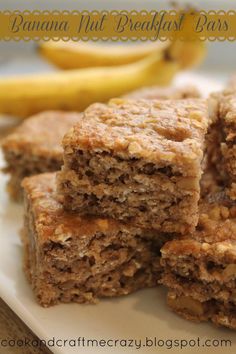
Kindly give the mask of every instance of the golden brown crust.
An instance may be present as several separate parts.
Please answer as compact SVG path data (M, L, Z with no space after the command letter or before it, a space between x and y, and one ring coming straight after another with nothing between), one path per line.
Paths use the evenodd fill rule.
M112 99L108 105L102 104L93 104L84 112L83 119L70 130L63 139L63 147L68 153L74 148L113 151L118 154L132 158L144 158L148 161L153 162L165 162L169 164L173 163L182 166L189 167L189 173L194 161L202 158L202 146L208 123L208 114L205 100L197 99L193 99L174 101L156 101L140 100L136 101L120 99Z
M236 206L227 197L223 191L208 196L200 202L200 210L199 221L195 232L191 234L185 235L178 238L165 244L162 249L162 254L163 264L165 263L165 259L179 260L180 262L185 257L190 257L192 263L201 261L204 262L211 260L217 263L225 263L236 262Z
M122 97L129 99L144 99L153 100L178 99L197 98L201 97L199 90L194 86L192 85L184 85L186 86L181 86L177 87L173 86L163 87L156 86L152 87L146 87L132 92Z
M57 111L47 111L49 112L44 112L31 117L24 121L21 125L16 128L14 132L5 138L2 143L3 151L18 151L21 153L27 151L36 156L62 156L62 152L61 141L66 132L80 119L80 113L68 113Z
M6 162L6 167L4 172L10 174L10 181L8 185L8 191L12 199L18 201L22 200L22 190L20 185L23 178L29 176L45 172L51 172L59 170L63 162L63 150L61 145L61 141L65 133L80 119L81 115L77 113L66 113L54 111L44 112L27 119L21 125L16 128L14 132L9 135L3 140L2 145L4 155Z
M236 240L236 208L235 204L228 199L223 190L221 191L217 191L215 194L207 196L205 199L200 201L199 220L197 228L195 232L191 235L186 235L182 237L183 241L188 240L194 240L198 242L203 243L216 244L217 242L230 241ZM177 244L180 240L175 240ZM168 247L167 245L164 247Z

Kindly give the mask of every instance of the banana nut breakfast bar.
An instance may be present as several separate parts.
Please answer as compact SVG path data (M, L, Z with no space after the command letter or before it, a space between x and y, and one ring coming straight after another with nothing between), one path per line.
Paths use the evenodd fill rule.
M20 200L22 196L22 192L20 184L24 177L38 173L54 171L58 170L62 163L62 154L61 141L63 136L78 119L77 114L58 112L45 112L29 118L25 121L16 129L14 133L8 136L3 143L3 149L7 163L5 171L11 175L8 185L8 190L12 198L16 200ZM152 99L153 98L166 99L171 98L176 99L192 97L199 97L199 91L193 86L189 85L180 87L171 87L163 88L157 87L138 90L130 94L131 95Z
M176 86L172 86L162 87L158 86L147 87L133 91L122 97L129 99L147 99L151 100L156 99L178 99L197 98L201 97L201 95L198 89L194 86L189 84L189 85Z
M218 181L227 188L228 195L234 200L236 199L236 89L228 88L221 93L210 96L212 101L215 99L215 113L213 117L213 122L208 134L207 145L209 165L214 167L218 176Z
M12 198L16 200L20 200L22 196L21 182L24 177L39 173L59 170L63 162L61 142L62 138L69 128L73 126L79 119L79 113L66 113L53 111L39 114L27 119L11 134L5 138L2 144L3 151L7 165L5 169L5 172L10 174L10 180L8 184L8 190Z
M164 271L161 282L169 288L168 299L168 304L175 312L190 320L203 321L210 320L216 324L236 329L236 205L226 196L224 191L209 196L200 203L200 216L198 225L196 231L191 235L186 235L172 241L167 242L163 247L161 251L162 255L161 262Z
M166 237L162 239L161 235L157 238L153 230L143 230L130 224L126 225L110 219L89 217L83 217L73 213L66 212L57 200L55 188L55 173L46 173L40 175L32 176L24 179L23 184L25 199L25 219L22 237L25 253L25 270L29 279L38 302L43 306L47 306L62 302L96 302L99 297L110 297L128 294L141 288L156 286L161 274L160 259L160 249Z
M201 164L204 146L204 139L208 124L208 114L205 100L199 99L173 100L137 100L113 99L107 104L93 104L83 113L83 117L65 136L63 140L64 156L64 165L58 175L57 181L60 198L66 209L86 214L99 215L121 220L128 221L143 228L152 228L166 232L178 232L183 233L195 228L198 218L199 182L201 175Z

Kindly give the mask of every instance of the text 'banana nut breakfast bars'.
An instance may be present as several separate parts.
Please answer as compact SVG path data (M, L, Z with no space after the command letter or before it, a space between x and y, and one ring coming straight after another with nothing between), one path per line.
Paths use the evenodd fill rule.
M156 286L161 273L160 260L160 249L165 239L159 234L157 238L154 230L143 230L130 224L127 225L110 219L82 216L64 211L62 206L57 200L55 188L55 174L43 174L25 178L23 182L25 203L25 219L22 237L25 253L25 269L38 302L43 306L47 306L62 302L94 302L101 297L110 297L128 294L141 288Z
M10 179L8 185L8 191L11 197L16 200L20 200L22 196L21 182L24 177L44 172L51 172L59 170L62 164L63 160L61 141L65 133L79 120L80 115L77 113L52 112L44 112L29 118L23 122L20 126L16 128L14 132L5 138L2 145L4 155L7 165L5 169L5 172L10 174Z
M83 113L83 117L65 136L63 140L64 156L64 166L58 174L58 191L64 206L68 210L86 214L99 215L130 222L143 228L153 228L162 232L178 232L183 233L195 228L198 218L199 183L201 175L201 164L204 146L204 139L208 124L208 114L205 100L198 99L156 101L152 100L133 100L115 99L106 104L93 104Z

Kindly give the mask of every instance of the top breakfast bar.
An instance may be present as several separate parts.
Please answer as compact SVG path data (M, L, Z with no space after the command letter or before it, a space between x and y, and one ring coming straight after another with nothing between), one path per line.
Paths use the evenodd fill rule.
M58 175L58 190L60 198L66 209L84 214L99 215L125 221L130 221L141 227L147 227L166 232L178 232L182 233L194 230L198 219L198 202L200 194L199 182L201 177L202 171L201 165L204 147L204 137L206 133L208 124L208 117L206 101L201 99L171 100L139 100L115 99L106 104L93 104L84 112L83 117L65 136L63 140L64 158L64 165Z

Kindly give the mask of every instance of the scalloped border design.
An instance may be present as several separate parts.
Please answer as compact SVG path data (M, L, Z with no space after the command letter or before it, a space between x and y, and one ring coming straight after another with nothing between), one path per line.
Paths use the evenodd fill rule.
M95 10L91 11L85 10L81 11L75 10L70 11L66 10L61 11L57 10L50 11L46 10L41 11L39 10L32 10L34 11L26 10L23 11L17 10L12 11L8 10L0 11L0 15L31 15L62 15L70 16L83 15L115 15L122 14L131 15L135 15L139 14L143 16L153 14L157 12L160 14L165 13L172 15L177 15L181 11L171 10L160 10L162 11L154 10L149 11L145 10L138 11L136 10L126 11L128 10L110 10L112 11L103 10L99 11ZM34 41L50 41L48 40L57 41L61 40L64 41L70 41L68 40L77 41L110 41L114 42L121 41L157 41L156 36L151 37L147 36L140 37L130 36L114 36L110 37L82 36L81 35L75 36L70 35L68 36L37 36L33 37L21 36L12 34L11 36L5 37L0 37L0 41L27 41L25 42ZM196 35L197 39L201 41L205 41L207 40L211 42L214 41L236 41L236 33L230 33L223 36L204 36ZM211 10L207 11L201 10L197 12L201 14L208 15L236 16L236 10L230 10L226 11L222 10ZM170 35L171 36L158 36L159 41L173 40L174 37ZM178 37L178 38L183 40L183 38Z

